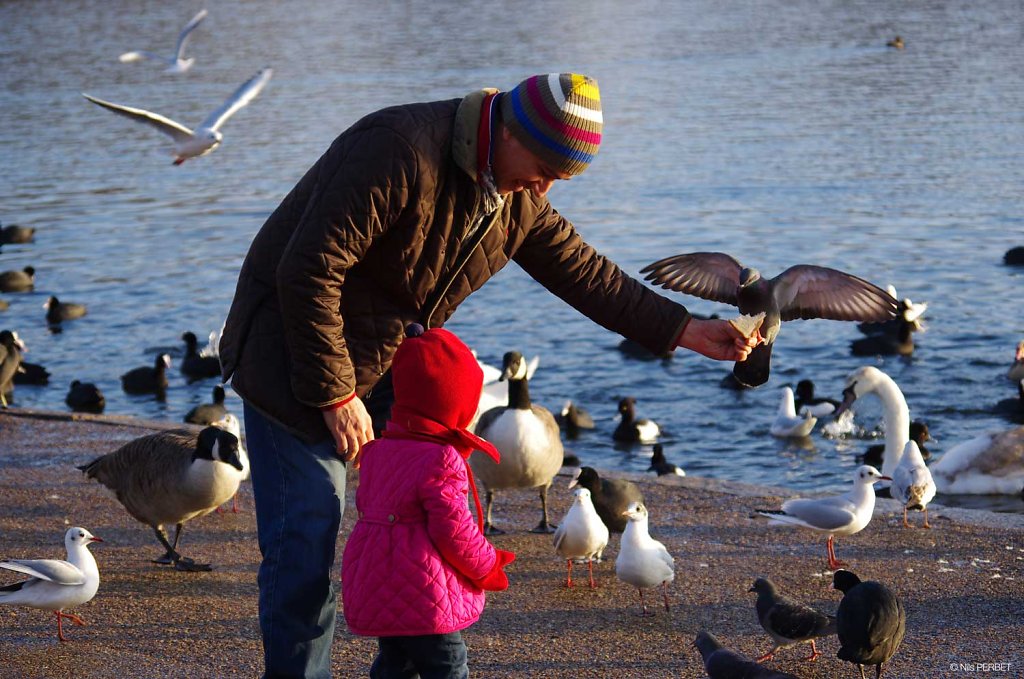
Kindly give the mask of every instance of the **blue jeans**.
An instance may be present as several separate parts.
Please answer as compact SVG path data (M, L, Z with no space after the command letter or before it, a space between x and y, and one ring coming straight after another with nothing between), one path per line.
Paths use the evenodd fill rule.
M331 678L331 647L335 626L337 600L335 580L332 576L336 544L344 505L346 470L332 439L310 446L292 435L246 403L244 407L245 430L255 502L259 546L263 559L258 574L259 598L259 619L264 649L265 677Z
M371 679L465 679L469 676L466 646L459 631L447 634L399 637L382 637L378 639L379 652L370 669Z

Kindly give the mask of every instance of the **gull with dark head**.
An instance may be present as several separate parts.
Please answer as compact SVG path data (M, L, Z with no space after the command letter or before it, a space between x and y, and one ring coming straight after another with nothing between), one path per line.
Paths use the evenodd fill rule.
M220 128L232 115L252 101L266 85L273 73L272 69L265 68L240 86L221 106L210 114L195 130L191 130L174 120L146 110L113 103L83 93L84 97L90 101L117 114L148 125L173 139L174 165L180 165L186 160L208 154L220 145L223 138Z
M192 32L207 17L207 9L202 9L189 21L179 34L175 51L172 56L167 57L143 50L133 51L124 53L119 56L119 62L128 63L149 60L167 64L166 73L180 74L187 72L192 66L195 58L184 58L184 51L189 38Z
M764 278L757 269L745 266L728 254L716 252L698 252L669 257L650 264L642 269L646 279L668 289L736 306L743 315L766 314L759 331L766 341L753 349L747 360L735 364L733 374L740 383L752 387L765 383L769 377L772 348L782 321L818 318L834 320L879 322L891 319L896 313L896 301L884 290L856 276L830 268L805 264L792 266L774 278Z

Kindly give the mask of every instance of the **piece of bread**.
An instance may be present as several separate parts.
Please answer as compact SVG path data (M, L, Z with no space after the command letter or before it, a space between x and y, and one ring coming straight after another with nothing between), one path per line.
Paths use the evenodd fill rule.
M754 335L761 325L765 317L765 313L762 312L756 315L741 315L728 321L731 325L739 331L743 336L748 338Z

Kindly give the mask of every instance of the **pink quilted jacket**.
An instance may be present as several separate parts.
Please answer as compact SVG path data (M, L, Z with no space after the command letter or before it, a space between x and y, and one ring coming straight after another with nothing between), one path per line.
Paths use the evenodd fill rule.
M485 592L471 581L483 579L497 563L496 549L484 538L468 507L467 495L469 491L466 463L454 447L429 441L382 438L364 446L356 502L359 518L345 546L342 569L343 611L351 632L369 636L405 636L449 633L466 628L478 620L484 606Z

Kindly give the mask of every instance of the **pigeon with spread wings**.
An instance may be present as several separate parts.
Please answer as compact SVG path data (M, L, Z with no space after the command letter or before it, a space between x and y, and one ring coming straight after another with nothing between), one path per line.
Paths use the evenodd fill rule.
M772 348L782 321L817 318L834 320L879 322L891 319L895 316L897 308L896 300L884 290L860 278L834 269L812 265L794 265L772 279L764 278L757 269L745 266L727 253L699 252L667 257L641 269L646 279L668 289L736 306L742 314L754 315L764 311L765 317L759 332L766 340L752 351L746 361L735 364L733 375L744 385L752 387L765 383L769 377Z
M108 102L83 93L84 98L117 114L148 125L172 138L174 142L174 165L180 165L187 159L201 156L211 152L221 143L223 136L219 129L231 116L254 99L266 85L273 73L272 68L265 68L243 84L217 109L210 114L194 131L175 121L153 112Z

